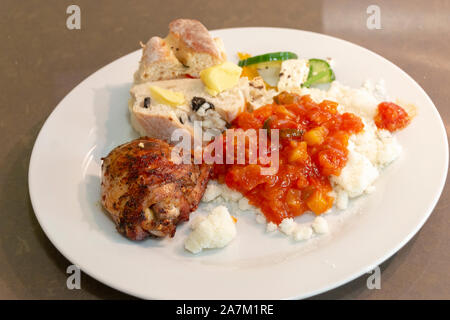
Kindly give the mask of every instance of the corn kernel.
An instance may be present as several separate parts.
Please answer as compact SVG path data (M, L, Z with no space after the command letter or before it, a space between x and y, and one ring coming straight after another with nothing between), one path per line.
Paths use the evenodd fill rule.
M320 214L326 211L330 208L331 208L333 202L333 198L323 194L321 191L317 190L313 192L313 194L307 199L306 203L309 209L315 213L316 214Z
M293 147L290 152L288 157L288 161L292 163L295 162L303 162L307 160L308 158L307 147L307 143L303 141L294 146Z
M314 128L306 132L303 137L307 144L311 146L315 145L319 145L323 143L328 132L327 133L328 130L324 127L319 126L319 127Z

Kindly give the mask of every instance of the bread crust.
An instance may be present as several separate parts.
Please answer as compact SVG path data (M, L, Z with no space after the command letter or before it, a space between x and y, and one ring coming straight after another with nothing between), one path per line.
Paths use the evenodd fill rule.
M206 28L203 24L196 20L186 19L179 19L172 21L169 25L169 37L179 43L183 45L187 50L191 50L198 53L206 53L218 59L222 58L221 57L220 53L213 39Z
M153 37L142 47L142 56L139 67L134 76L135 83L140 83L150 81L155 81L177 79L189 77L198 78L201 70L221 63L227 60L222 41L218 38L212 38L205 26L196 20L186 19L178 19L173 21L169 25L169 35L164 39L157 37Z

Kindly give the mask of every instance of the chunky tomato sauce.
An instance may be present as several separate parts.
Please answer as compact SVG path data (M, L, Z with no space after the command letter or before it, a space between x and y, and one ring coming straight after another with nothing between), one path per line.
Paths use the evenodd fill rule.
M410 118L407 112L401 107L394 103L388 102L383 102L378 105L377 113L374 119L376 126L381 129L385 129L391 132L401 129L405 128L410 122Z
M332 207L334 198L328 195L332 189L329 179L329 175L339 175L347 160L348 152L347 148L349 136L362 130L364 126L360 118L350 113L338 114L337 109L337 103L325 100L319 104L315 103L308 95L302 96L283 92L274 99L275 103L261 107L252 113L244 112L239 115L233 123L233 128L250 129L279 129L280 150L279 155L279 171L273 175L261 175L261 163L255 164L242 165L236 164L216 164L214 168L214 178L226 183L229 187L243 193L255 207L259 207L266 216L267 220L278 224L285 218L291 218L310 210L317 214L321 214Z

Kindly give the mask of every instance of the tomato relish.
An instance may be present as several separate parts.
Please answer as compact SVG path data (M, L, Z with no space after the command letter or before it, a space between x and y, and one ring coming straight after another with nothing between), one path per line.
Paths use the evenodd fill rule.
M409 123L411 119L406 111L401 107L394 103L390 102L383 102L378 105L377 113L374 119L376 126L380 129L384 129L388 130L392 132L405 128Z
M243 112L232 122L232 128L245 130L252 129L267 129L269 133L274 129L279 129L279 162L278 173L271 175L261 175L262 164L231 164L215 164L213 177L221 182L225 182L229 187L242 193L249 199L249 203L261 209L268 221L278 224L285 218L290 218L300 215L306 211L312 211L316 214L321 214L332 207L334 200L328 193L333 190L329 179L330 175L339 175L347 160L348 152L347 148L349 136L363 130L364 126L360 118L350 113L337 113L337 102L325 100L318 104L313 101L309 95L300 95L283 92L274 98L274 104L267 105L259 108L253 112Z

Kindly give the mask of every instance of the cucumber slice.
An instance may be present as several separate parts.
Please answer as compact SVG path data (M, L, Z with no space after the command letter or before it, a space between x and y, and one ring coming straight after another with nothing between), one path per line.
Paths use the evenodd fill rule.
M298 57L295 53L289 52L275 52L273 53L269 53L252 57L242 60L239 61L238 65L241 67L265 62L274 61L280 61L292 59L297 59Z
M309 59L309 65L310 69L307 80L303 85L305 87L309 87L314 84L328 83L335 80L335 75L328 62L324 60L320 59Z

